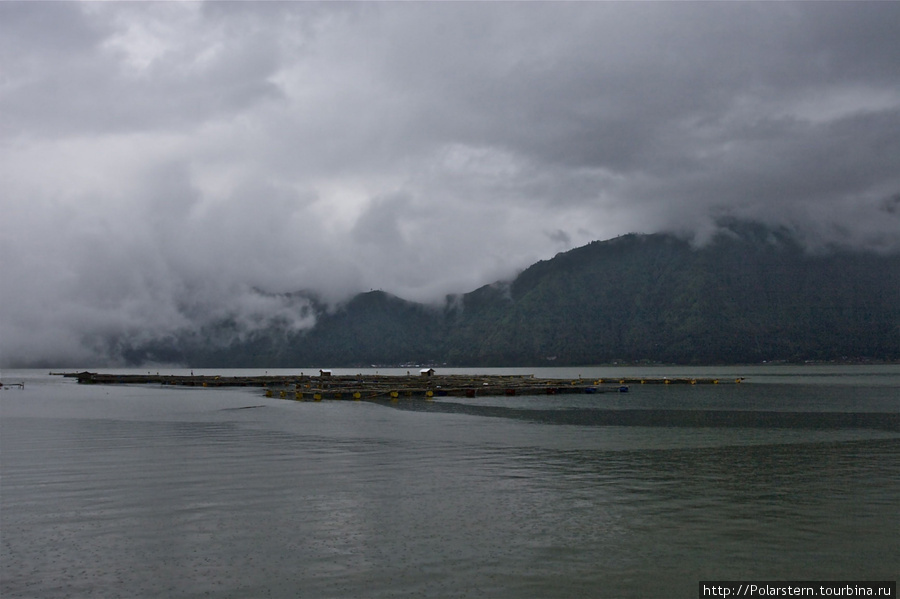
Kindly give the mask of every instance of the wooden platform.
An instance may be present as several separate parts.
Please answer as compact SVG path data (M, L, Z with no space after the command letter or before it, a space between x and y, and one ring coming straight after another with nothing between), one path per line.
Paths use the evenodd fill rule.
M670 384L683 385L740 383L743 379L681 378L648 378L558 379L536 378L532 375L458 375L403 376L371 375L311 376L306 375L229 377L204 375L193 376L138 374L108 374L82 372L78 373L62 373L62 376L76 378L80 384L152 384L203 387L255 387L266 388L266 396L300 400L344 399L370 399L429 398L445 396L463 396L467 397L619 392L627 392L630 385L649 384Z

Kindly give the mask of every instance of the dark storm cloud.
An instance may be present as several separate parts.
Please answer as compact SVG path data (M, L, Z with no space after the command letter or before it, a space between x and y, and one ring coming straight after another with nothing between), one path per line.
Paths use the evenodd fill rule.
M678 230L702 242L724 217L748 218L792 227L814 247L842 244L895 252L900 246L900 167L900 48L895 31L900 3L52 3L4 2L0 4L0 156L3 362L104 359L102 338L165 336L227 315L249 330L277 320L297 329L311 324L298 299L280 294L308 288L335 302L357 291L378 287L412 299L434 301L513 274L521 267L570 247L632 231Z

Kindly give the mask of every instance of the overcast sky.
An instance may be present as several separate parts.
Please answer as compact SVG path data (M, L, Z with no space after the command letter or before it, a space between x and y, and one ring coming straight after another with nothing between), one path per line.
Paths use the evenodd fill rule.
M230 313L252 328L296 307L268 294L313 288L332 301L368 289L383 289L407 299L433 301L495 281L563 250L630 232L680 231L703 241L722 217L744 217L795 227L811 244L836 243L889 251L900 247L900 2L850 3L489 3L475 2L293 3L3 2L0 9L0 362L106 359L105 335L152 339Z

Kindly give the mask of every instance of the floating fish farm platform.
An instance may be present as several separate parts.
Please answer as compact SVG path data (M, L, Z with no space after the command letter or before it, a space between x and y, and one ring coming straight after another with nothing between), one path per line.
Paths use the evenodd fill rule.
M303 375L230 377L205 375L189 376L177 375L79 373L62 373L62 376L76 378L80 384L150 384L204 387L264 387L267 396L301 400L343 399L360 400L398 399L402 397L431 398L445 396L491 396L542 395L584 393L627 392L630 385L649 384L677 384L684 385L740 383L743 379L681 378L643 378L559 379L537 378L532 375L448 375L428 374L400 376L363 374L334 376L324 373L318 376Z

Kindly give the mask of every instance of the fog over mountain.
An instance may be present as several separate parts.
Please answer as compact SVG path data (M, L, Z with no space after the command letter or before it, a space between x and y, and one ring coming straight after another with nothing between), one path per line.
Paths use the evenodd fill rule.
M814 253L849 247L887 253L900 252L900 135L900 3L477 3L325 3L293 2L147 3L11 2L0 6L0 365L39 363L113 364L121 358L111 338L138 344L177 335L229 317L238 336L278 323L289 332L310 328L316 320L301 289L333 304L374 288L408 299L436 303L516 273L561 251L631 232L676 232L702 246L723 222L739 218L788 228Z

